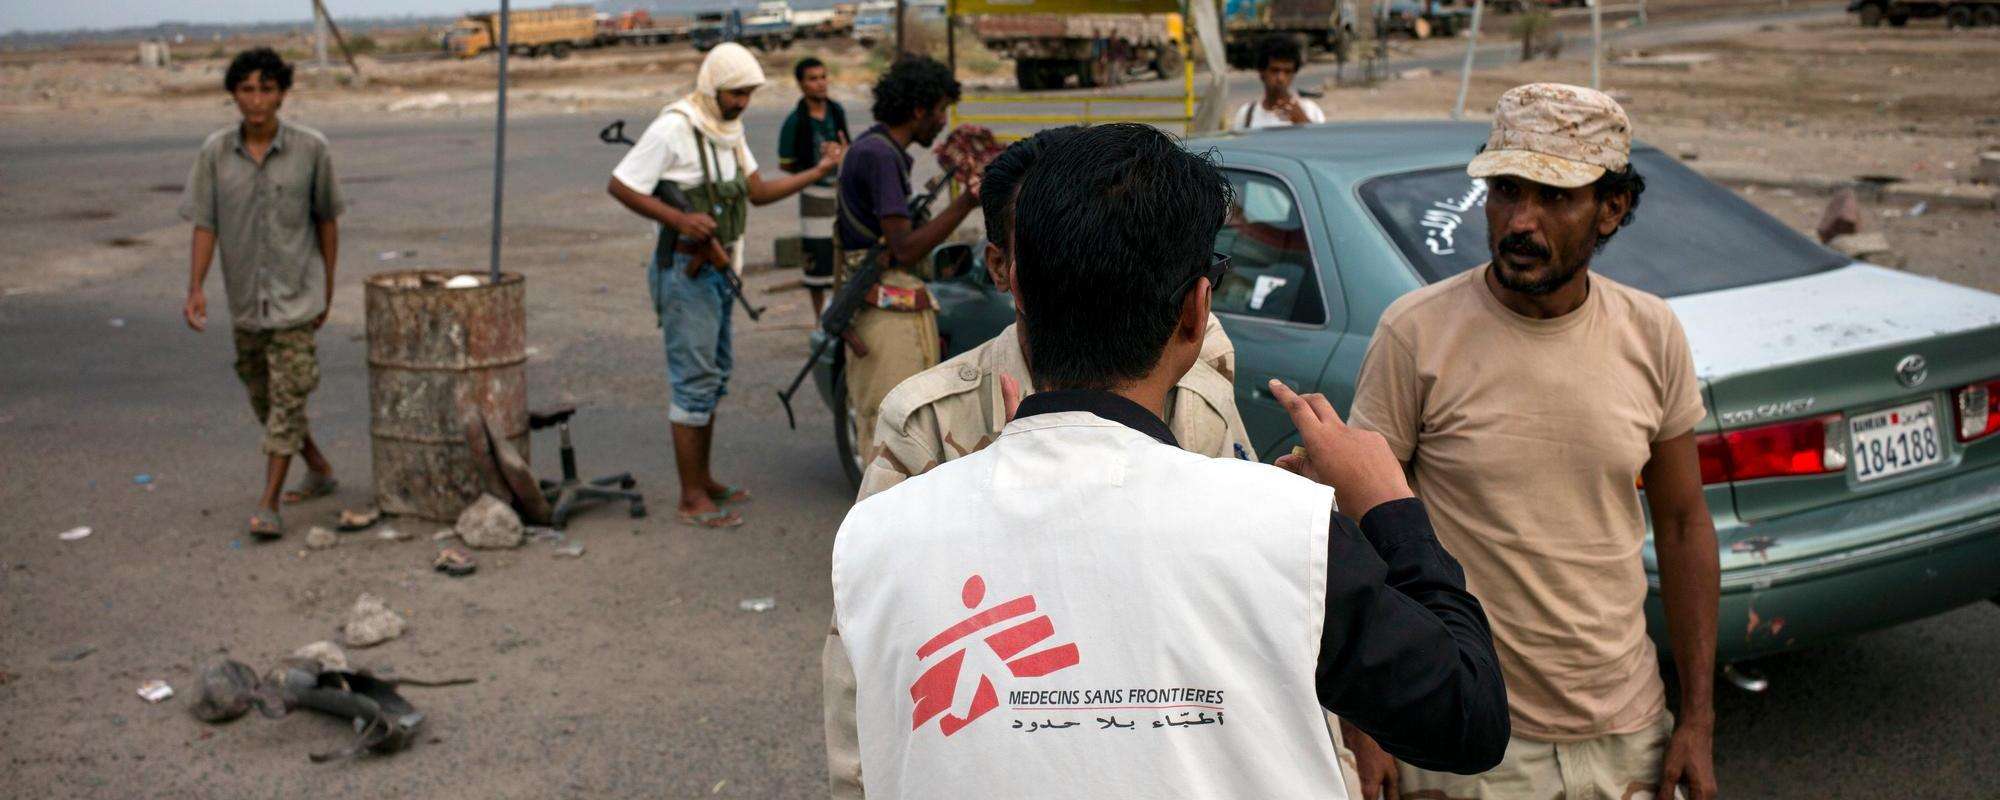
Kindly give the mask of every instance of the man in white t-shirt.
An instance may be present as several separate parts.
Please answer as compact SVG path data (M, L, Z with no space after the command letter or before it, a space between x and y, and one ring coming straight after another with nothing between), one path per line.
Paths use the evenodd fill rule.
M730 247L742 239L749 204L764 205L784 199L834 171L845 148L838 142L826 143L817 166L770 181L763 180L744 140L741 117L765 76L755 57L740 45L725 43L711 50L701 65L692 94L666 107L614 170L607 190L624 206L643 217L672 228L679 236L670 263L649 262L647 283L663 330L671 398L669 417L681 494L677 511L683 523L716 529L743 524L741 515L718 506L750 499L748 491L716 481L709 470L715 407L724 394L733 361L730 326L732 290L721 270L732 269ZM686 195L686 208L679 208L654 194L666 181Z
M1300 47L1293 39L1272 35L1258 45L1257 65L1259 77L1264 89L1263 96L1238 108L1231 116L1230 129L1240 131L1325 122L1325 115L1317 104L1300 96L1293 88L1293 81L1304 63Z

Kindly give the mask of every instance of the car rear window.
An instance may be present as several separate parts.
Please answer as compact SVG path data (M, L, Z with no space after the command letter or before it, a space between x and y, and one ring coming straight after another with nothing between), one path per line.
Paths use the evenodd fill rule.
M1710 181L1656 150L1635 151L1632 161L1648 183L1631 223L1617 233L1592 261L1591 268L1618 281L1664 297L1706 292L1796 277L1845 265L1845 258L1796 233L1724 187ZM1435 282L1489 261L1484 181L1467 177L1461 165L1378 177L1361 185L1361 198L1424 280Z

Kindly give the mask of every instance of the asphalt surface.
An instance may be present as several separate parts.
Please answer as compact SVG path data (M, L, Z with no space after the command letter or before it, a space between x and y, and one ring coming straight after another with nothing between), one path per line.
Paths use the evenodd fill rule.
M482 554L479 574L455 581L428 571L434 522L394 520L417 539L394 544L349 533L333 551L304 553L303 529L370 500L361 278L397 268L484 268L490 193L490 121L300 118L329 134L349 198L336 310L319 338L324 379L311 404L313 426L345 483L337 497L287 511L292 534L279 545L256 545L237 533L262 475L257 432L232 372L219 281L211 279L212 328L198 336L180 324L187 230L173 215L174 194L203 135L228 118L210 120L136 120L64 131L0 129L0 498L0 749L7 777L0 795L78 797L423 796L458 797L624 796L802 798L824 795L817 660L830 604L826 554L848 499L823 405L807 398L794 433L771 395L802 360L808 314L802 292L766 292L788 276L753 275L753 295L772 310L761 324L738 315L738 366L717 432L717 474L756 492L743 529L702 532L673 523L663 361L637 264L649 246L647 228L603 194L617 151L594 141L608 119L648 120L655 109L514 120L509 136L507 269L528 275L530 403L580 402L575 435L585 473L632 470L650 494L653 517L631 521L617 508L588 513L569 533L588 547L581 560L554 558L547 543ZM1725 794L1735 797L1999 797L2000 607L1982 603L1927 620L1756 663L1773 685L1761 695L1719 686L1716 758ZM473 686L406 692L430 717L415 749L392 757L315 766L304 755L345 744L345 726L306 715L209 727L187 717L198 662L222 652L262 670L299 645L332 635L360 592L380 593L412 622L403 638L353 654L357 662L415 677L478 677ZM748 116L755 153L771 162L779 109L762 106ZM790 230L794 212L788 202L755 211L752 231ZM151 706L133 692L148 679L166 678L181 695ZM741 600L774 597L770 612L741 611ZM61 542L58 531L91 525L89 538ZM555 444L535 441L545 471Z

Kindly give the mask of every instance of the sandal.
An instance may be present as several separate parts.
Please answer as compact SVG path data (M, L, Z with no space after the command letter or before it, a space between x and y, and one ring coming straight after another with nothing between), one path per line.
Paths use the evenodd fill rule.
M253 513L247 526L247 532L254 537L265 540L274 540L282 537L284 530L282 519L277 511L259 507Z
M729 486L725 485L721 490L709 490L708 494L711 500L719 504L741 503L753 500L751 492L744 488Z
M440 551L433 564L435 570L454 577L459 577L471 574L476 570L477 565L471 554L461 548L455 547L446 547Z
M308 468L306 475L295 488L283 493L283 502L287 504L298 504L308 500L333 494L338 486L338 481L329 473L320 473Z
M743 525L743 518L732 511L716 510L716 511L693 514L684 511L678 512L680 521L693 527L712 529L734 528Z

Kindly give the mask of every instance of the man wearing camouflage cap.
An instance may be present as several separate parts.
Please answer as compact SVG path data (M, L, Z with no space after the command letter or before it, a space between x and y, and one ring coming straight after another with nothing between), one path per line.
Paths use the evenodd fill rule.
M1351 424L1380 432L1412 475L1414 491L1432 510L1439 539L1464 567L1469 589L1486 605L1509 694L1512 737L1501 765L1482 776L1448 775L1393 765L1370 741L1351 742L1360 758L1364 795L1377 786L1406 797L1491 798L1714 796L1712 690L1719 577L1716 538L1703 495L1693 430L1706 414L1683 329L1664 301L1593 272L1590 261L1632 216L1645 184L1630 163L1631 122L1615 101L1592 89L1548 83L1517 87L1501 97L1489 138L1467 172L1484 183L1490 263L1403 296L1384 312L1362 367ZM1680 687L1678 718L1669 712L1654 646L1646 633L1646 511L1650 511L1660 584Z

